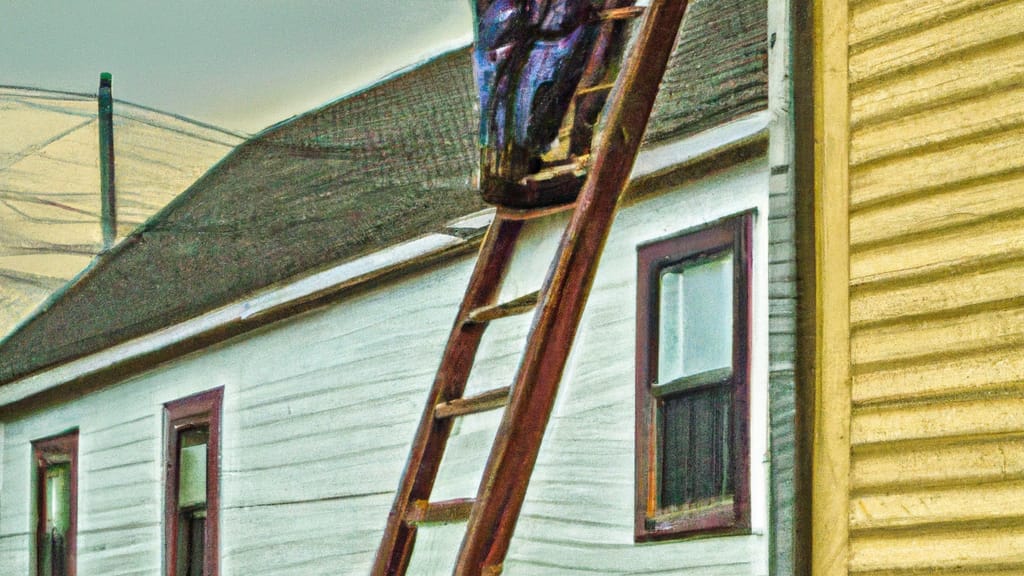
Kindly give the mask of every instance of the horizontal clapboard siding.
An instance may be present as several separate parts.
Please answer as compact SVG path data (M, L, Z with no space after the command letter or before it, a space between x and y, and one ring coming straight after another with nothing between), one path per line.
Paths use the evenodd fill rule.
M850 308L852 372L850 546L850 573L872 576L930 573L1003 575L1024 571L1024 342L1024 93L1024 3L1014 0L853 0L850 4Z
M998 263L982 260L979 267L974 270L963 270L955 274L943 275L901 286L884 286L874 290L869 286L853 290L851 296L851 321L854 326L896 320L902 317L923 316L937 312L975 306L982 306L987 303L1009 301L1021 295L1017 281L1024 277L1024 260L1010 260Z
M159 389L151 388L151 378L123 384L37 415L7 422L5 426L4 479L0 501L0 553L5 552L3 542L24 532L23 548L14 556L0 555L0 573L29 573L29 553L34 532L31 489L32 484L30 444L32 440L56 434L73 427L80 429L79 445L77 567L80 574L134 575L159 573L162 549L162 403L213 386L209 382L223 372L200 361L194 371L180 381L171 380Z
M1024 186L1024 170L1018 172L998 175L994 178L986 179L945 190L934 191L919 197L904 199L898 203L880 206L876 209L860 210L851 224L850 232L853 251L862 251L873 246L903 242L909 236L933 233L978 223L993 216L1024 209L1024 198L1018 193Z
M943 443L894 446L889 450L881 449L856 451L851 464L851 485L853 494L870 493L887 493L892 494L928 487L941 486L969 491L973 485L1024 478L1024 443L1020 442L1024 435L949 439Z
M1024 355L1013 353L1019 349L1015 346L1010 349L1004 348L958 351L955 355L943 358L926 357L920 362L903 361L892 367L858 367L853 376L852 398L855 405L862 405L980 395L1006 390L1018 389L1024 385Z
M221 463L221 574L268 575L367 574L371 566L420 415L474 260L467 257L345 298L340 301L180 359L99 392L5 422L0 517L0 573L27 574L31 534L30 441L76 425L80 429L79 574L159 574L162 560L163 403L209 388L224 386ZM639 546L633 543L636 245L750 209L764 215L768 205L768 166L763 158L719 172L703 181L643 199L624 208L614 224L505 566L508 574L607 574L757 575L767 571L767 472L761 456L768 447L763 431L752 440L753 534ZM501 412L497 411L459 419L441 467L434 498L474 497ZM511 382L530 322L530 316L498 320L486 333L469 389L479 392ZM762 219L757 228L756 310L755 399L751 430L767 430L768 226ZM503 299L537 289L564 223L563 219L527 224L524 248L513 262ZM463 525L423 529L414 560L414 574L451 574L445 566L459 546Z
M877 45L914 29L925 29L965 14L981 6L997 3L1002 0L923 0L917 2L909 3L898 0L865 0L858 2L856 8L850 13L849 33L851 46L855 49L867 45ZM894 11L898 12L900 18L893 18Z
M1008 258L1018 259L1024 255L1024 238L1018 233L1024 225L1024 212L1014 212L1002 217L977 221L968 225L908 239L898 244L874 247L851 254L851 282L855 287L866 284L880 284L884 282L905 282L918 278L957 274L966 269L976 268L980 260L993 259L1004 261Z
M853 540L851 547L851 567L857 572L893 574L989 574L993 570L1002 570L996 573L1012 574L1015 566L1019 575L1019 565L1024 563L1024 526L990 526L986 527L971 527L968 531L957 528L924 532L906 532L899 534L862 536Z
M890 529L930 527L938 528L959 524L993 524L1005 521L1019 522L1019 511L1024 505L1024 482L1012 480L1005 482L994 482L978 485L968 492L959 487L947 487L925 488L901 491L896 494L867 494L854 498L851 510L851 530L855 532L879 532Z
M903 405L892 407L872 407L855 410L851 423L851 442L854 449L886 448L887 444L907 446L923 443L939 443L962 437L1012 435L1024 429L1024 389L1011 395L1000 395L960 401L944 400L940 402Z
M932 18L920 23L908 22L903 18L907 6L918 6L916 2L897 1L889 3L888 17L894 22L885 41L857 43L857 37L852 35L849 63L849 81L855 90L858 84L902 73L913 73L913 68L928 65L939 56L946 58L981 46L1019 38L1019 31L1024 28L1024 14L1017 0L1004 0L998 3L981 0L972 3L962 2L956 18ZM850 12L856 22L860 6L854 2Z
M756 535L637 546L631 541L634 499L634 418L635 388L624 381L634 382L636 244L672 235L702 223L756 207L761 215L768 204L768 167L761 159L743 169L745 185L729 176L727 180L701 183L689 189L685 206L672 198L676 195L660 196L644 203L642 211L626 208L617 217L601 262L538 461L505 566L507 573L516 575L647 573L692 575L701 574L764 574L768 552L766 495L763 488L768 483L763 458L751 458L751 484L760 487L751 511ZM767 430L768 349L756 344L753 389L761 393L752 409L752 430ZM755 271L756 341L768 341L767 265ZM537 260L512 262L507 297L536 288L533 270ZM765 219L759 219L755 236L755 260L762 263L766 261L769 226ZM750 454L762 454L769 448L763 433L754 438ZM529 252L538 254L554 248L549 238ZM562 223L550 223L552 229L561 229ZM624 338L609 338L608 334L621 334ZM585 478L587 482L568 481Z
M887 159L933 149L942 149L989 134L1017 131L1024 123L1024 85L1016 89L988 91L973 98L944 103L938 107L864 127L854 131L852 136L855 145L851 147L851 165L858 166L873 163L881 163Z
M1019 132L1011 130L980 134L976 139L953 142L941 147L928 147L879 162L850 167L851 205L854 210L882 202L892 202L902 196L911 196L963 185L967 185L991 178L1018 171L1020 159L1024 153L1024 144L1019 137Z
M955 311L949 316L943 315L937 318L913 319L903 322L876 327L855 330L852 335L851 350L854 364L863 366L886 365L921 357L956 355L963 351L990 348L1001 348L1014 345L1024 346L1024 302L1016 300L1004 304L997 301L995 309L977 312L971 310Z
M769 575L794 575L800 562L798 555L795 502L799 502L797 491L796 416L797 269L796 232L796 187L794 173L794 137L792 63L793 34L790 14L794 7L790 1L770 2L768 10L769 64L769 108L771 115L768 155L770 166L768 226L769 294L769 393L770 483L770 544Z
M869 85L859 86L850 93L850 117L852 128L857 128L960 100L964 100L994 91L1018 87L1024 77L1024 42L1009 40L1002 43L974 46L955 55L941 54L910 74L890 76ZM982 69L985 74L977 74Z

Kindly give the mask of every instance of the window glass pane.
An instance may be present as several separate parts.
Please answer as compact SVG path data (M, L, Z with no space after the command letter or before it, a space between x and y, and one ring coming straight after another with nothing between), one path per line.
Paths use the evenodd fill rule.
M180 512L178 523L178 547L176 573L179 576L203 576L203 571L205 560L206 517L204 512L199 510Z
M731 367L733 334L733 253L726 251L708 260L687 262L664 269L660 278L658 382L666 383L682 377L695 375L711 370Z
M180 576L202 576L204 561L204 551L206 519L207 457L209 435L206 427L184 429L179 435L180 448L178 474L178 545L176 574Z
M71 470L70 463L47 463L45 471L45 496L46 531L43 536L39 562L43 576L64 576L67 572L67 538L70 527L71 505Z
M207 454L207 431L204 427L183 431L180 436L179 485L178 505L180 509L205 505L206 500Z
M46 471L46 480L47 526L48 530L55 530L64 535L70 526L70 463L65 463L48 465Z
M662 436L660 440L661 473L659 508L696 508L719 501L733 492L733 480L729 463L731 394L729 385L724 385L676 395L661 401Z

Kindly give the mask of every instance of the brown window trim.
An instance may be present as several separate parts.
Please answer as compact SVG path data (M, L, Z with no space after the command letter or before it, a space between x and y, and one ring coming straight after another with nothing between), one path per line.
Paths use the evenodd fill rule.
M32 442L36 471L37 482L36 493L37 518L36 537L36 574L41 574L42 564L38 557L38 552L42 546L42 540L46 531L46 510L47 504L45 496L46 472L48 465L56 463L70 462L70 503L68 537L67 542L68 553L67 576L75 576L77 560L77 513L78 443L79 433L77 429L63 434Z
M175 576L177 557L178 513L178 482L179 478L178 449L180 432L192 427L204 426L208 428L206 492L207 490L206 533L204 543L204 576L217 576L219 572L219 456L223 388L217 388L165 404L165 435L166 449L165 466L166 470L165 487L165 575Z
M699 535L750 533L749 442L749 386L751 335L751 287L753 213L748 212L638 247L638 275L636 352L636 481L634 539L639 542ZM663 511L657 509L658 427L656 413L658 395L652 389L652 383L657 382L659 278L663 268L732 247L734 256L733 370L729 378L732 382L732 435L731 443L734 489L732 501L719 502L699 511Z

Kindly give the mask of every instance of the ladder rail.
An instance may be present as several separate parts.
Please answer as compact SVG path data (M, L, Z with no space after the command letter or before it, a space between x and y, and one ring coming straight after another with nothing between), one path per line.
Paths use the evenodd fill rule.
M567 359L620 196L628 179L687 6L687 0L655 0L649 8L632 54L627 57L618 88L613 91L606 126L599 133L593 164L562 240L557 263L545 281L542 299L500 428L487 463L454 572L456 576L473 576L500 571L515 527Z
M374 563L372 575L397 575L405 573L415 539L416 527L405 521L416 501L428 500L453 423L451 418L435 419L435 406L453 399L460 398L466 386L470 369L480 344L486 324L465 323L465 319L472 310L494 303L523 225L522 221L496 219L486 233L465 295L457 315L417 430Z
M592 155L593 162L544 283L527 342L475 499L464 498L431 503L429 499L456 416L499 406L501 388L470 398L462 397L483 333L490 320L520 311L524 303L516 301L494 305L525 220L552 210L523 213L499 209L485 238L423 412L371 573L378 576L406 574L419 523L456 521L468 517L467 531L458 555L455 576L480 576L500 573L513 534L568 357L622 191L626 185L687 5L687 0L655 0L648 9L637 40L625 61L616 86L611 93L607 120L598 133Z

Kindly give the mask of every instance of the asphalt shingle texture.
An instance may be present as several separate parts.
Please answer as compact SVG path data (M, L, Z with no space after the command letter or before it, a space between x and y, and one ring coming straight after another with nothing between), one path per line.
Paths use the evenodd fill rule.
M442 228L445 222L485 207L470 185L477 167L475 96L468 49L458 50L354 95L271 128L240 146L164 209L94 265L92 269L0 345L0 384L197 316L260 289ZM693 3L662 86L646 137L649 144L683 137L767 107L766 0L699 0Z

